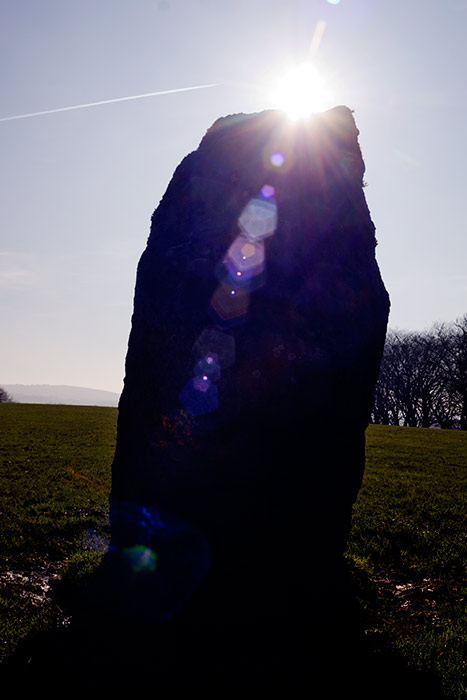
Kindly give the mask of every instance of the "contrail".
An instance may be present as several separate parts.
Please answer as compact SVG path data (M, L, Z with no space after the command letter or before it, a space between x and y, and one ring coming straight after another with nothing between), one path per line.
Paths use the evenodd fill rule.
M117 98L95 102L65 107L13 116L0 118L0 122L22 119L55 113L68 111L86 108L101 105L138 99L155 96L202 89L218 86L219 82L214 84L210 84L194 86L160 91L131 96Z

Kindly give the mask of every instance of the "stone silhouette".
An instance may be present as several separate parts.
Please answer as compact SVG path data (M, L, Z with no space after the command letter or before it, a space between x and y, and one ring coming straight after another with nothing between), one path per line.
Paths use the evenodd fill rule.
M204 697L247 696L258 690L263 698L283 690L286 698L307 690L331 697L388 698L441 697L431 676L406 671L395 658L378 658L367 645L359 618L346 602L341 562L354 502L364 468L364 437L385 336L389 302L375 260L374 230L362 191L363 164L351 111L342 106L292 127L278 111L220 119L207 133L197 151L184 158L154 216L151 234L139 266L124 389L121 398L111 497L112 543L108 554L82 590L63 590L58 602L71 613L71 625L47 631L27 641L3 669L3 684L28 691L62 691L71 681L78 690L148 691L152 694L201 691Z
M196 149L180 163L154 215L147 247L139 262L123 392L120 400L116 451L112 473L111 510L112 544L108 559L112 570L114 604L131 616L219 624L297 619L318 614L338 600L343 552L350 529L351 512L364 471L364 444L387 326L389 301L375 258L375 231L363 193L364 166L353 115L347 107L338 107L293 125L278 110L218 119Z

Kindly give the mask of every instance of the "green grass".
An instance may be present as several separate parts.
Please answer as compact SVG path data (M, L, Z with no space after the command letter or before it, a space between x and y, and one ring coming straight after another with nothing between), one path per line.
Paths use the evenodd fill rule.
M439 678L446 698L466 698L467 645L467 533L466 510L467 476L467 432L386 426L370 426L367 432L366 466L364 480L354 509L352 533L347 554L360 589L361 603L368 617L368 633L376 648L387 645L397 652L413 667L433 673Z
M367 637L374 651L390 648L411 666L437 674L447 698L459 700L466 697L467 573L467 526L465 516L465 498L467 482L467 432L379 426L370 426L367 432L367 464L364 479L354 511L353 528L347 554L366 621ZM60 609L52 593L59 577L75 582L94 570L100 560L108 537L108 501L111 465L115 443L117 409L106 408L9 404L0 404L0 489L1 497L0 566L0 652L3 657L10 655L20 640L35 630L66 623L68 611Z
M11 654L18 642L30 632L66 621L66 615L53 600L53 586L63 571L73 578L77 570L85 572L99 563L108 535L108 500L111 465L115 444L117 409L108 408L15 404L0 404L0 519L0 658Z

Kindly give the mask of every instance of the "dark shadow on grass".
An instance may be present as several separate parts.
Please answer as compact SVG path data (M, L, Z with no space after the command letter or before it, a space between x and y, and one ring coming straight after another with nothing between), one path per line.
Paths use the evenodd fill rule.
M223 697L234 692L240 697L255 691L273 693L286 692L288 697L298 697L299 692L312 692L312 697L341 698L353 692L357 698L418 698L434 700L443 698L437 679L431 675L409 670L399 658L385 650L375 654L364 634L366 623L347 572L345 584L325 593L316 613L292 620L276 618L252 623L223 624L212 618L208 625L199 615L204 606L202 595L194 597L180 612L164 622L130 619L121 611L115 612L117 599L109 600L112 596L112 569L104 560L103 566L78 586L62 583L56 590L57 602L72 615L72 621L68 627L43 632L26 639L2 668L2 681L25 691L103 690L127 692L150 689L155 694L199 690L209 697Z

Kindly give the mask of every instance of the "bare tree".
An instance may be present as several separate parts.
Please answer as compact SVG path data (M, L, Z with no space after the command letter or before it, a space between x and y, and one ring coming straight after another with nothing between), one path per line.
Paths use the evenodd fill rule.
M13 402L13 400L6 390L1 387L0 388L0 403L6 403Z
M435 328L437 343L437 358L445 376L446 388L456 401L459 426L462 430L467 430L467 314L450 324L437 324Z
M453 324L439 324L428 332L389 331L381 364L379 379L375 390L372 418L373 422L399 425L425 427L438 426L444 428L467 427L467 313L463 318L459 319Z
M386 381L390 383L386 388L386 393L389 399L389 410L392 416L392 423L415 427L419 425L419 419L420 399L424 382L423 370L424 358L424 347L418 340L417 334L404 331L391 331L387 337L385 349L385 360L388 367L386 371Z
M398 372L399 334L395 331L389 331L386 338L385 346L380 368L379 378L375 388L374 397L374 405L372 417L373 422L377 423L399 425L401 416L400 401L398 386L399 382Z

